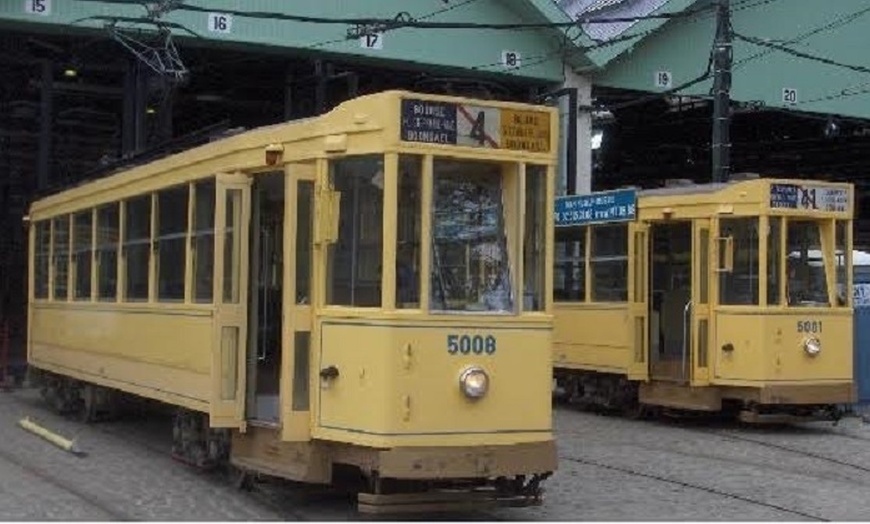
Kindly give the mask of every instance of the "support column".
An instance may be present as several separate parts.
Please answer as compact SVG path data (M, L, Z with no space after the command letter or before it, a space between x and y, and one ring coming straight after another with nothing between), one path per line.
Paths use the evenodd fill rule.
M564 72L565 80L562 87L576 89L576 133L574 137L576 148L576 155L574 162L576 169L576 175L571 187L568 187L567 166L560 166L559 173L559 184L557 184L557 192L564 190L569 194L589 194L592 190L592 150L591 146L592 134L592 117L590 108L592 100L592 85L591 80L574 72L566 64ZM560 105L566 116L570 113L567 106L568 98L566 97L564 102ZM561 132L568 136L568 126L563 124ZM559 159L567 164L568 156L563 153Z
M315 115L321 115L327 110L327 100L328 94L327 89L328 85L329 69L328 65L323 63L320 59L315 62L315 80L316 84L315 89Z
M137 152L145 146L145 115L147 92L146 75L137 61L130 61L125 76L125 83L123 109L122 157Z
M727 182L730 174L730 99L732 54L731 37L730 7L729 0L718 0L716 11L717 18L714 56L713 117L712 144L711 150L712 156L712 182Z
M293 119L293 85L294 77L292 68L288 66L284 82L284 120L289 121Z
M40 105L39 144L37 164L37 178L36 182L37 191L41 191L48 187L50 180L50 160L52 149L52 136L53 96L52 92L53 78L53 65L51 61L42 61L41 66Z

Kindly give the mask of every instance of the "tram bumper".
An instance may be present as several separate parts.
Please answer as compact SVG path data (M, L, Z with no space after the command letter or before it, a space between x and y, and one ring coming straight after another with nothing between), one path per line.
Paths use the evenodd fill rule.
M769 384L759 388L757 402L766 405L815 405L848 404L854 403L857 399L856 385L852 382L842 382L827 384Z
M495 478L505 476L543 474L555 471L557 464L555 440L547 441L506 445L482 446L432 447L401 447L377 451L377 460L379 475L385 478L430 480L435 479L480 478Z
M404 447L377 451L376 459L379 478L389 478L401 481L422 481L431 488L420 491L413 490L390 493L358 493L358 510L362 513L374 513L379 514L477 510L493 507L524 507L541 505L543 492L541 484L556 469L557 457L555 441L549 441L499 446L463 447Z

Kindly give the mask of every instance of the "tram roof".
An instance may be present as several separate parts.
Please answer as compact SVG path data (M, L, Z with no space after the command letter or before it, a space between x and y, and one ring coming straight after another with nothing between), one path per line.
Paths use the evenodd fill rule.
M735 185L744 181L733 181L735 182L700 184L690 184L664 187L660 188L645 189L638 191L638 196L676 196L707 193L714 193L727 187Z

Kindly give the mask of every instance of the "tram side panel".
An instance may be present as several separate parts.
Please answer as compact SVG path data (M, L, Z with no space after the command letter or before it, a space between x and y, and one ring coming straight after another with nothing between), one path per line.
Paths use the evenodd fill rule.
M83 308L72 305L32 304L32 324L29 345L29 362L34 367L66 376L200 411L207 411L210 394L211 353L213 332L213 319L210 311L187 311L169 312L122 309L108 306L101 308Z
M583 369L616 374L626 374L633 358L633 340L628 306L624 304L614 305L605 309L600 307L592 308L563 303L556 303L554 318L554 364L556 368L573 369Z

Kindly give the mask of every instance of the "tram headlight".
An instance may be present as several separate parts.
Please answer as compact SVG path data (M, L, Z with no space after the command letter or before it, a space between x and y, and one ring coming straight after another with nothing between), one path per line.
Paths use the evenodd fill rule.
M805 340L803 345L805 351L809 356L813 357L819 354L821 350L821 343L819 339L814 337L810 337Z
M476 366L467 368L461 373L459 382L460 384L460 389L465 396L472 399L477 399L483 397L488 390L489 380L488 376L482 368Z

